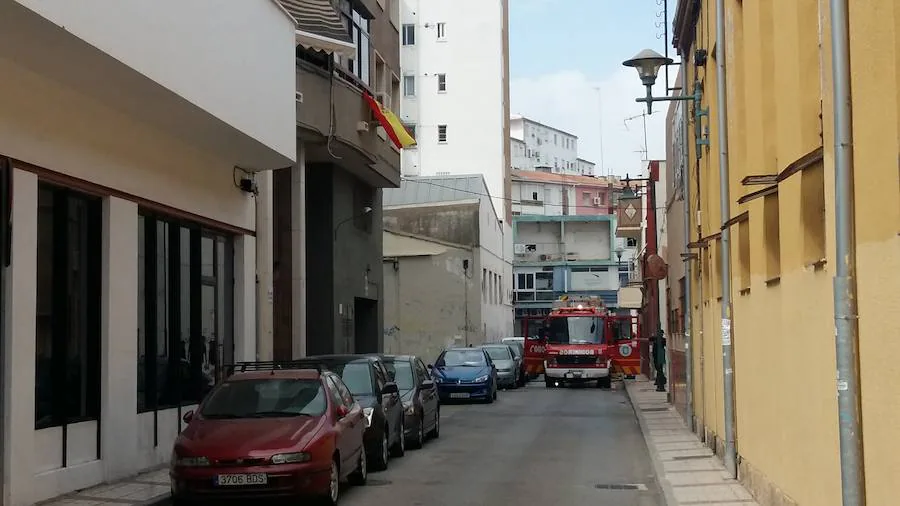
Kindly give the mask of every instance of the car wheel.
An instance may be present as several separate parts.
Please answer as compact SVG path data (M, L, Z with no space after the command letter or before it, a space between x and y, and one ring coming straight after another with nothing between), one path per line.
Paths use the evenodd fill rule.
M330 506L335 506L338 504L340 497L340 474L338 460L335 456L332 461L330 473L329 485L323 498L323 503Z
M498 391L496 387L493 392L492 400L496 401L498 397Z
M553 381L549 378L545 376L545 387L548 388L554 388L556 385L554 381Z
M386 470L388 467L389 456L388 435L387 429L385 431L378 449L378 453L374 458L371 464L373 470L380 471Z
M419 449L423 447L426 438L424 429L425 425L424 416L420 411L418 418L418 428L414 437L411 443L410 447L414 449Z
M398 441L391 448L391 457L397 458L405 456L406 443L405 438L405 427L402 421L399 427Z
M366 485L368 476L367 461L367 457L364 444L360 451L359 462L358 460L357 468L349 477L350 484L356 486Z
M435 415L434 426L428 435L432 438L435 439L439 438L440 434L440 410L436 408Z

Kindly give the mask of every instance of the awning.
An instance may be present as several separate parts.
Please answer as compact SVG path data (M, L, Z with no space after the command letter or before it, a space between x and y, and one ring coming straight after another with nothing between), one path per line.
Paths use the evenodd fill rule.
M356 47L349 35L349 30L341 15L332 4L331 0L278 0L289 14L297 20L296 43L306 48L354 57L356 53Z

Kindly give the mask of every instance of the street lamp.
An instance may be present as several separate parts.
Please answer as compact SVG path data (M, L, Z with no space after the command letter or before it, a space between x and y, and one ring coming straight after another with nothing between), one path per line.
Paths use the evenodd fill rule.
M333 232L334 236L334 240L336 243L338 236L338 231L342 225L358 217L367 215L374 211L372 207L367 206L362 209L362 212L351 216L345 219L340 222L335 226Z
M615 251L617 258L617 278L620 289L622 285L621 278L621 265L622 257L624 252L624 248L622 246L618 246Z
M645 49L630 59L623 62L624 66L631 67L636 69L640 78L646 89L646 96L635 100L638 102L645 102L647 105L647 113L652 115L652 103L658 101L699 100L699 95L696 91L694 95L683 95L667 97L652 97L652 87L655 83L661 67L673 64L673 60L658 53L650 49Z

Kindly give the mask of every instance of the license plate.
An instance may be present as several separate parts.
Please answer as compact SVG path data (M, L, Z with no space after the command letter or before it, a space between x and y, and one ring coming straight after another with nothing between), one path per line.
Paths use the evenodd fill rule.
M467 393L451 393L449 398L458 398L462 399L469 398L471 394Z
M228 474L218 475L216 482L218 486L241 486L262 485L266 485L268 480L267 474L263 473L254 473L252 474Z
M569 375L569 377L577 378L581 378L583 373L581 372L571 372L567 374Z

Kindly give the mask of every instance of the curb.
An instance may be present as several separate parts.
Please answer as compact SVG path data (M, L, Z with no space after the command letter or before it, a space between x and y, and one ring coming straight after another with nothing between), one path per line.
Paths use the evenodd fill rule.
M170 500L171 494L167 493L166 494L155 497L136 504L138 506L156 506L166 504Z
M650 433L644 416L637 404L636 399L633 399L629 386L636 388L636 380L626 380L623 381L628 399L637 419L652 462L657 482L662 490L666 506L679 506L679 503L675 496L673 487L666 477L663 463L655 447L650 438Z

